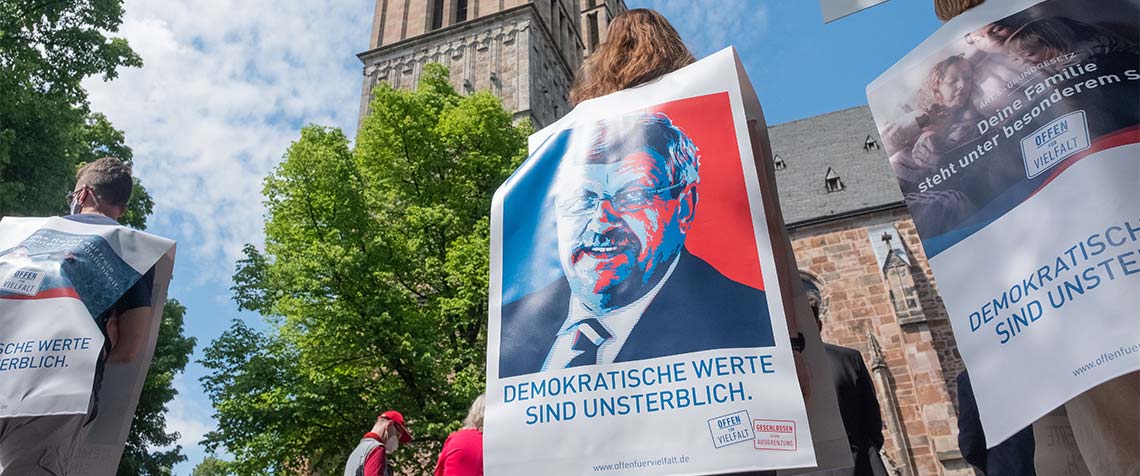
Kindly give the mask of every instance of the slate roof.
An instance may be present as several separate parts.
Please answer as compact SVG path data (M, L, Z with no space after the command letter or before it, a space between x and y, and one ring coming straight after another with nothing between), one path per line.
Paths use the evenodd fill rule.
M870 110L867 106L859 106L769 127L769 133L773 155L779 155L787 166L775 172L780 201L785 222L790 225L806 222L824 221L829 217L838 217L861 210L900 204L903 199L893 171L890 166ZM827 192L825 179L829 166L840 178L845 188L835 192ZM867 151L864 147L868 135L872 136L881 147Z

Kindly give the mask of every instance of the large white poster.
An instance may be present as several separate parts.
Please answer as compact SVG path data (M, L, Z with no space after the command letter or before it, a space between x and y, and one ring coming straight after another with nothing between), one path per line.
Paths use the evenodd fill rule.
M970 372L988 445L992 447L1078 394L1102 382L1140 368L1140 156L1140 49L1140 2L1133 0L1080 1L1076 0L1015 0L985 3L957 17L867 87L868 99L951 318L957 343Z
M0 223L0 418L68 414L89 414L93 391L98 391L97 417L88 424L73 461L73 472L96 475L114 475L152 354L173 265L174 241L119 226L93 225L61 218L4 218ZM107 363L102 367L101 379L97 379L97 369L105 338L96 320L153 267L155 271L151 295L151 319L138 356L129 363Z
M649 84L583 103L561 120L532 137L529 160L496 192L492 214L492 250L485 457L488 475L587 475L596 474L694 475L815 466L815 453L795 366L775 260L769 231L748 130L745 100L756 101L730 48Z

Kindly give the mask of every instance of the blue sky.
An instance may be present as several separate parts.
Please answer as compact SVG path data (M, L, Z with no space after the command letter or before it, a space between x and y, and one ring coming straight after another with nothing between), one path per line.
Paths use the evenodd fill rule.
M144 68L124 71L114 82L87 81L93 109L105 113L122 130L135 153L136 171L157 201L149 231L178 240L178 259L170 294L188 306L187 332L199 340L194 358L236 318L260 323L261 317L238 312L230 297L231 276L243 243L262 243L261 183L305 123L342 127L351 137L355 132L362 76L355 54L366 49L374 0L334 0L323 2L292 0L125 0L126 18L119 34L126 37L144 59ZM929 0L894 0L825 26L817 0L627 0L630 6L656 8L670 19L698 58L730 45L737 46L771 125L866 103L864 86L940 26ZM198 382L205 370L194 361L175 382L180 394L168 409L168 424L183 435L180 441L189 460L176 468L177 475L188 475L205 454L198 442L213 425L210 405Z

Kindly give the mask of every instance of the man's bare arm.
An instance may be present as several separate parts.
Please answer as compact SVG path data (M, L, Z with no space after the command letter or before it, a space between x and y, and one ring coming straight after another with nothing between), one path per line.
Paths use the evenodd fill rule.
M109 361L119 363L128 363L133 361L142 348L149 329L152 308L148 306L129 309L118 316L117 336L111 338L114 344L108 357Z

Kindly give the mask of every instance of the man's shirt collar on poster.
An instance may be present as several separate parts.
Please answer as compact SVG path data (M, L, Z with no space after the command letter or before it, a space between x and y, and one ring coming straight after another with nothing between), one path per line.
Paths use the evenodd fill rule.
M555 342L543 366L543 371L564 368L581 352L571 348L577 332L578 324L585 319L595 318L614 336L600 345L598 352L598 364L612 363L641 317L665 283L669 280L681 257L679 252L677 257L669 267L666 273L652 289L642 297L623 307L598 316L593 313L576 297L571 295L568 317L560 328Z

